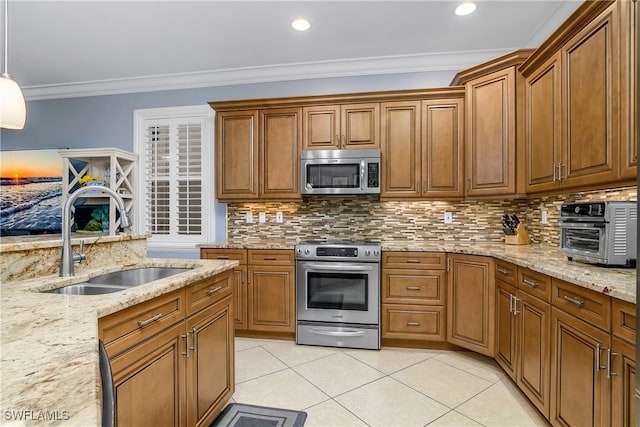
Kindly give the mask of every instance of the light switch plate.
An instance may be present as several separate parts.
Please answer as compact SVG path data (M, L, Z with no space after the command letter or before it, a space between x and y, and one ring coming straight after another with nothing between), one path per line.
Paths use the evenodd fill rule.
M546 210L542 210L541 213L541 223L544 224L548 224L548 213Z
M248 223L253 223L253 216L251 212L247 212L245 215L245 222Z
M266 221L266 213L264 212L260 212L258 215L258 222L261 223L265 223Z
M276 223L283 223L283 213L281 212L276 212L276 214L275 219Z

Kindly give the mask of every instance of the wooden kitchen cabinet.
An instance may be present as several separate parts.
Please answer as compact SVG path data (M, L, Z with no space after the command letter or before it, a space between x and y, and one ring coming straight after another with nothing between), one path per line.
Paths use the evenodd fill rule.
M225 272L187 287L136 305L99 319L99 335L109 356L114 387L116 425L120 427L146 425L173 426L194 426L209 425L222 410L234 391L234 357L231 272Z
M606 376L606 349L610 348L611 342L610 334L557 308L552 306L551 318L552 326L552 335L551 350L552 354L551 377L551 395L550 422L555 426L603 426L610 424L610 383Z
M493 357L495 350L495 287L493 258L480 256L455 254L448 254L447 322L447 341L460 346L488 356Z
M361 149L380 148L380 104L373 103L307 106L303 108L303 150Z
M636 305L612 298L612 336L611 357L612 369L611 376L612 396L611 425L617 427L630 427L635 426L636 414L635 382L636 370L635 348L636 340Z
M295 272L294 255L292 250L258 250L211 248L200 248L201 258L206 259L238 260L241 264L234 269L234 275L233 284L235 293L234 302L235 330L241 335L251 336L255 335L264 336L293 336L295 329Z
M383 345L401 345L416 346L429 341L437 341L442 342L446 340L446 290L445 253L403 252L382 252L381 293L382 302L381 335Z
M621 37L620 50L620 90L621 98L620 113L621 167L621 179L637 179L638 151L638 114L638 85L637 81L638 71L638 37L638 0L620 2Z
M247 303L247 281L248 277L247 260L247 251L244 249L229 249L207 248L200 248L200 259L238 260L239 264L233 271L233 304L234 324L236 330L245 330L248 328Z
M518 358L518 339L517 316L518 312L514 308L514 302L516 302L517 289L505 282L501 281L496 278L496 318L495 357L496 361L507 374L514 380L516 379Z
M236 111L221 111L217 113L216 157L217 197L221 201L296 199L300 199L299 182L299 162L301 119L302 108L273 108L261 110L256 109Z
M466 196L479 196L516 194L516 69L512 66L473 79L466 83L467 98L466 127Z

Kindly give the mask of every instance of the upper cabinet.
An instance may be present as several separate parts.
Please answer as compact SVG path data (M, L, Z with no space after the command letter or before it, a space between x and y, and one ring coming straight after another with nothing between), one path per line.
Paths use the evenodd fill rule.
M271 108L262 110L221 111L217 115L216 155L217 163L217 198L222 201L237 200L274 199L293 199L300 198L299 185L299 146L301 123L301 108Z
M526 80L526 96L526 191L530 193L562 189L588 189L634 181L637 173L637 149L635 93L637 58L636 36L637 28L637 1L587 2L519 68Z
M382 125L381 140L381 153L385 167L383 168L381 197L386 199L423 198L435 197L442 198L461 198L463 194L464 100L464 91L460 88L451 88L447 94L434 91L433 99L398 101L382 103L381 108Z
M380 103L364 103L362 104L328 105L309 106L303 108L304 119L303 124L303 150L359 149L380 148Z

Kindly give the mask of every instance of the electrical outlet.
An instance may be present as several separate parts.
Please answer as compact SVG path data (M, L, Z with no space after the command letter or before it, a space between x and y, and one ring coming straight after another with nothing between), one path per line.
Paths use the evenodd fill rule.
M541 213L541 223L544 224L548 224L548 213L546 210L542 210Z
M266 221L266 213L264 212L260 212L258 215L258 222L261 223L265 223Z
M281 212L276 212L276 214L275 219L276 223L283 223L283 213Z
M251 212L247 212L245 215L245 222L248 223L253 223L253 216Z
M451 212L444 212L444 223L447 224L451 224L453 221L453 217Z

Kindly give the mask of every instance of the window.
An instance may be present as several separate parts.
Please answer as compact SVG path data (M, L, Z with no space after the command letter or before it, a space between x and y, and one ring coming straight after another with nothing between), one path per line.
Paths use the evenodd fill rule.
M197 244L211 241L214 232L213 191L213 174L208 173L214 169L212 144L213 110L206 106L134 110L135 133L134 138L134 151L139 155L138 170L139 179L137 209L137 231L151 233L147 249L171 252L194 252Z

